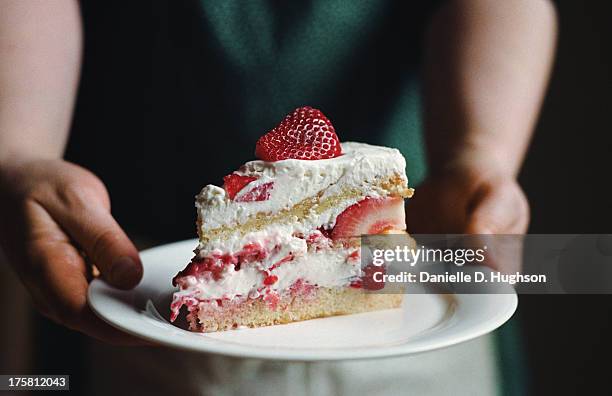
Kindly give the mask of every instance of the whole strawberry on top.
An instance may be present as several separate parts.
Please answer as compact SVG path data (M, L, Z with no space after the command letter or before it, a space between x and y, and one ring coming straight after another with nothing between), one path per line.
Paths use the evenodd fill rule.
M257 158L267 161L276 161L288 159L315 160L333 158L342 155L340 142L333 126L327 117L320 110L307 106L296 109L283 120L279 125L257 140L255 153Z

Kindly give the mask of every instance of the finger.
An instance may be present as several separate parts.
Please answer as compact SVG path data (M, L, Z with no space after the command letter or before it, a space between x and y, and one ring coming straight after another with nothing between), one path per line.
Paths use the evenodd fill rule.
M528 212L528 205L526 199L518 186L508 183L497 186L485 186L478 191L468 208L468 219L465 232L471 234L521 234L525 232L527 228L529 215Z
M59 323L73 329L87 334L97 339L110 343L126 345L142 344L144 342L119 331L106 324L92 313L87 303L88 282L86 278L87 272L84 260L72 244L68 237L41 206L34 202L28 202L25 209L26 218L28 223L26 239L27 264L23 276L25 283L33 298L35 306L41 307L41 313Z
M137 250L125 233L117 223L110 213L106 190L86 185L69 185L61 192L60 199L51 199L45 206L54 220L62 226L73 240L77 242L100 271L104 279L112 285L122 289L130 289L137 285L142 277L143 269Z
M475 234L472 242L480 246L487 246L486 265L503 272L513 273L521 269L522 263L522 250L523 244L522 237L515 234L522 234L526 231L529 217L527 200L518 185L510 183L494 186L486 186L476 193L474 200L470 203L466 233ZM497 234L488 236L484 234Z
M407 224L409 232L415 234L440 234L449 233L458 234L463 233L467 222L466 199L471 193L463 180L448 179L431 180L424 183L416 191L414 197L408 200L406 208L407 212Z

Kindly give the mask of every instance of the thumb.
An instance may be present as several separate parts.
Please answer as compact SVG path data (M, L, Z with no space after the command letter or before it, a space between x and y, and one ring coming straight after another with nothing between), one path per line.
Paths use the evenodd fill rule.
M471 203L468 212L468 219L465 232L469 234L521 234L525 232L527 228L529 215L529 211L527 201L519 186L514 182L507 182L496 185L489 185L480 189Z
M468 218L466 233L475 235L471 241L479 246L488 247L486 265L506 273L512 273L520 270L522 263L522 252L523 242L521 234L525 233L528 224L529 214L528 203L521 189L513 179L509 181L493 184L480 189L470 207ZM498 234L496 235L484 236L483 234Z
M112 216L109 208L107 195L101 196L95 190L80 188L71 194L64 193L73 199L56 201L47 208L54 219L84 251L91 262L97 266L105 280L113 286L123 289L130 289L137 285L142 277L143 271L142 265L136 248Z
M108 211L100 210L91 210L88 220L80 224L75 233L75 240L81 245L88 257L99 269L104 279L112 285L122 289L130 289L137 285L142 278L143 268L136 248Z

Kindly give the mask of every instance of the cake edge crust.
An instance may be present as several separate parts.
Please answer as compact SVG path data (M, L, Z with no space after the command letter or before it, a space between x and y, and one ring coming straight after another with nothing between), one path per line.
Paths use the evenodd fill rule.
M214 332L247 327L252 328L283 324L319 318L375 311L400 307L404 294L386 294L366 291L348 286L335 288L319 287L313 288L307 292L292 294L283 294L273 305L263 299L248 299L234 302L230 302L230 306L217 307L208 303L202 303L187 315L190 330L200 332Z

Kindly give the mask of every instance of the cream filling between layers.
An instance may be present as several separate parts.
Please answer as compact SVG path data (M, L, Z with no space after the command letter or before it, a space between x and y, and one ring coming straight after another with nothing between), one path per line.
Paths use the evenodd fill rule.
M192 276L186 276L181 280L185 288L175 294L175 298L184 295L202 300L225 299L232 299L238 296L253 298L259 298L261 292L271 291L281 293L289 288L298 280L321 287L338 287L347 286L360 276L360 261L358 257L351 258L349 253L357 249L325 249L318 251L299 251L306 250L305 241L299 240L291 247L285 247L276 257L281 257L291 252L296 255L292 261L288 261L277 267L265 272L261 271L265 265L259 264L242 266L241 270L235 271L234 266L230 265L225 268L220 279L204 278ZM264 281L268 275L277 276L277 281L271 285L266 285ZM304 247L297 246L303 244L298 241L304 242Z

